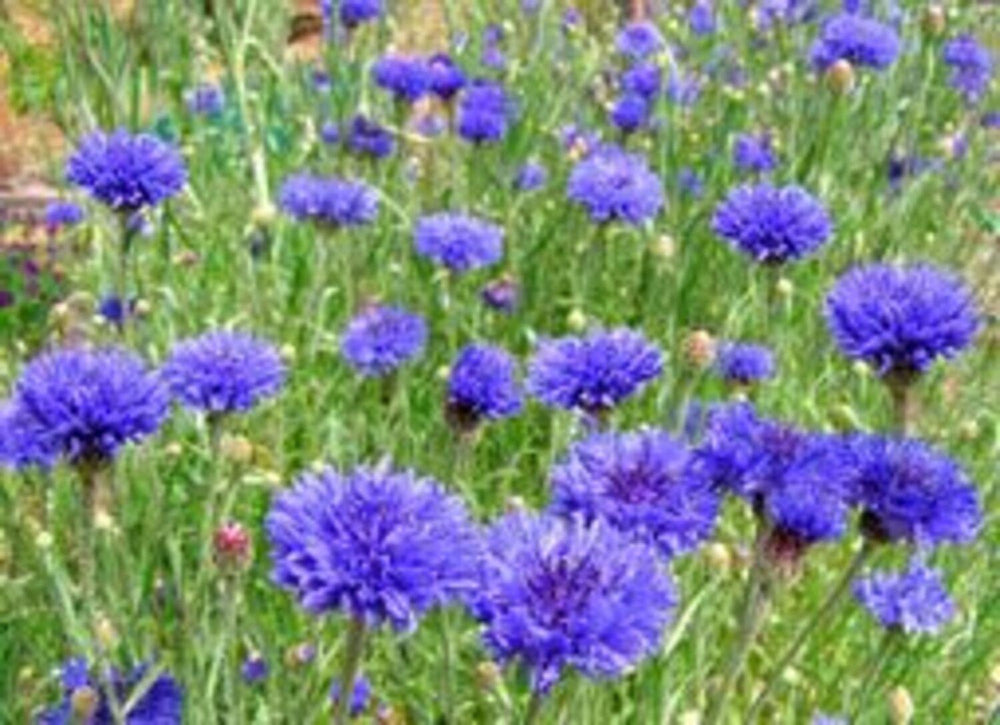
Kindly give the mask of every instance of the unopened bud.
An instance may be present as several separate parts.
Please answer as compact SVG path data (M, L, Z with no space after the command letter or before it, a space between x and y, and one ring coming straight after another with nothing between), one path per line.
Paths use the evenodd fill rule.
M855 72L851 63L844 59L839 59L828 68L826 72L826 81L829 88L835 93L839 95L845 94L851 91L855 83Z
M573 330L578 332L583 330L587 324L587 318L585 313L578 308L574 308L567 317L567 325Z
M704 547L704 554L711 568L717 572L724 574L728 573L732 567L733 561L732 554L729 547L720 542L712 542Z
M677 721L679 725L700 725L701 721L701 715L699 711L695 710L688 710L680 714Z
M683 349L685 358L691 365L701 368L705 368L711 364L715 355L715 341L709 332L699 329L691 332L684 341Z
M285 362L292 362L295 360L297 353L296 347L290 344L285 344L280 349L280 355Z
M88 685L84 685L73 690L70 696L70 708L74 717L73 721L89 722L96 712L99 705L99 697L97 691Z
M527 505L524 499L519 496L515 495L508 498L505 503L505 511L508 513L517 513L527 511Z
M231 436L227 434L222 437L220 444L220 451L224 459L232 462L243 465L250 463L253 460L254 450L253 444L245 437L240 435Z
M189 267L196 265L200 260L200 256L196 251L188 249L180 251L173 256L173 262L176 266Z
M285 664L291 668L300 668L309 664L315 659L316 651L315 645L305 642L293 646L286 651L285 658Z
M775 285L775 291L781 296L785 298L791 297L794 292L794 285L790 279L783 277L778 279Z
M180 457L183 453L183 446L178 442L174 441L167 444L164 448L164 453L168 456L172 458Z
M936 37L942 35L945 29L947 18L945 10L941 5L935 4L931 4L925 8L922 20L922 26L926 34Z
M475 679L478 686L481 690L488 691L496 689L502 680L502 672L499 666L495 662L487 660L478 664L475 671Z
M888 701L890 720L894 725L906 725L912 720L915 710L914 704L911 696L908 690L902 686L898 686L889 692L888 697Z
M256 206L253 210L251 216L251 221L255 226L262 227L266 227L273 223L277 216L277 209L271 202L265 202Z
M676 253L676 244L673 238L669 235L661 235L655 240L651 246L651 252L658 258L666 260L672 259Z
M974 419L970 419L962 422L959 429L960 436L967 441L974 441L978 439L981 433L981 430L978 422Z
M237 571L244 568L249 564L251 557L251 539L249 533L243 525L237 522L228 522L219 527L213 534L213 545L216 564L222 568L231 571Z
M139 299L134 302L132 312L137 317L146 317L152 312L152 303L146 299Z
M450 374L450 367L447 365L442 365L437 368L435 372L435 376L438 380L443 381L447 381Z
M46 550L50 549L54 543L52 534L48 531L42 530L36 535L35 540L36 545L39 549Z
M108 617L102 615L97 620L94 628L96 638L103 648L107 650L112 649L117 641L117 633L111 621Z

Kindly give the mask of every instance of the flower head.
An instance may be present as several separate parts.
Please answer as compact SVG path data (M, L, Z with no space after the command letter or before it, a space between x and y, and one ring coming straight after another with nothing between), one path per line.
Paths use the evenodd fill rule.
M503 313L510 314L516 309L520 296L520 289L516 280L509 275L503 275L485 284L480 292L481 300L490 308Z
M46 227L49 231L54 231L62 227L70 226L74 226L82 222L85 218L85 212L79 205L73 202L65 201L54 201L47 204L44 211L44 219Z
M852 269L839 279L827 296L826 305L827 324L837 344L847 357L867 361L881 374L923 372L938 358L950 359L972 343L978 328L978 320L971 294L957 278L929 265L897 266L874 264Z
M15 470L22 470L35 467L46 468L52 465L58 455L58 451L51 440L35 434L34 418L13 401L0 402L0 466Z
M728 342L722 342L716 347L713 364L714 371L725 381L746 385L756 381L765 380L774 376L775 372L774 354L770 349L764 346L744 343Z
M636 392L663 371L662 353L639 333L625 328L609 331L598 331L586 337L567 337L540 342L529 365L528 391L547 405L568 409L578 409L591 414L598 414L608 410Z
M715 32L717 25L714 8L711 0L697 0L688 12L688 24L693 34L701 36L709 35Z
M877 540L913 542L925 546L933 546L944 542L963 543L974 539L981 525L982 515L976 489L959 466L947 456L918 440L889 438L870 435L859 435L851 440L853 496L862 510L862 527L867 535Z
M187 179L186 167L178 152L170 145L149 134L133 135L122 129L109 133L98 131L84 137L66 164L66 177L68 181L85 189L93 197L115 211L132 212L157 204L179 193Z
M340 610L375 627L387 622L401 630L413 630L421 614L434 606L447 605L475 590L480 538L461 500L446 493L438 483L409 473L361 467L345 474L328 468L317 474L303 474L293 488L277 495L264 524L272 547L273 580L293 593L306 610L315 614Z
M649 104L645 98L636 94L625 94L615 103L610 112L610 119L615 126L624 133L633 133L646 125L649 114Z
M392 154L395 148L395 141L392 134L377 122L359 114L354 116L350 124L344 141L349 150L356 154L379 159L386 157Z
M395 97L409 103L413 103L430 92L432 78L428 64L424 58L399 55L386 55L379 59L372 68L372 76L377 86L393 93Z
M653 62L641 62L631 67L622 74L621 83L622 90L629 94L633 94L649 100L656 98L662 90L663 81L661 68Z
M658 53L665 45L664 40L658 29L653 23L646 21L634 21L622 28L617 35L616 40L617 50L624 55L634 59L641 59Z
M580 514L588 520L603 518L628 536L651 545L667 558L690 551L710 536L714 529L719 506L719 497L709 478L699 469L694 458L685 446L663 431L645 430L631 433L598 433L573 445L567 457L551 469L550 480L553 492L553 512L565 516Z
M383 0L321 0L321 8L325 19L328 24L331 20L335 9L341 23L348 29L353 29L363 23L373 21L379 18L383 12Z
M988 48L980 43L972 36L965 34L950 40L944 47L943 54L944 60L952 69L951 86L963 94L967 101L973 103L979 100L987 90L993 74L993 58Z
M183 692L173 677L168 673L159 674L148 683L149 666L141 665L124 675L112 668L103 679L92 677L87 662L81 659L70 659L62 668L63 697L59 704L40 713L37 719L38 725L70 725L81 721L81 714L89 725L111 725L117 721L108 694L111 690L119 707L134 698L126 717L128 725L181 725L183 717ZM86 712L79 712L80 702L85 703Z
M367 709L371 695L372 690L370 682L366 676L362 674L355 680L348 714L352 717L358 717ZM335 704L339 701L341 693L342 687L339 679L334 679L331 683L329 694L330 701Z
M430 75L430 89L435 95L443 100L450 101L460 91L464 88L467 82L466 76L460 67L454 62L450 56L444 53L439 53L430 57L427 62L428 71Z
M372 305L351 320L341 338L341 352L349 364L364 376L373 377L384 376L422 353L427 339L427 326L422 317L397 307L378 305Z
M904 572L879 572L855 582L853 588L854 595L864 608L887 629L897 629L909 634L919 632L933 634L954 617L955 607L942 581L940 572L928 567L916 558Z
M261 682L267 678L270 672L270 668L267 661L258 653L251 653L243 662L240 669L242 679L248 684L255 684Z
M279 353L271 343L244 333L219 330L207 333L199 337L178 342L163 367L161 373L172 394L185 406L211 413L226 413L249 410L263 399L275 395L284 383L286 372Z
M748 185L735 188L716 209L713 220L713 231L733 247L760 263L779 264L803 257L813 252L829 238L832 226L829 216L820 202L798 186L778 187L763 183L755 186Z
M280 205L289 215L298 220L308 220L334 228L365 225L373 221L378 211L378 197L369 186L361 182L343 180L335 177L322 177L304 173L289 176L283 183L280 194Z
M461 137L473 143L497 142L503 138L506 133L512 110L512 104L503 86L495 82L484 80L474 80L466 87L460 98L458 110L458 132Z
M660 179L651 171L645 158L641 155L629 153L615 146L602 146L575 165L569 178L567 192L569 199L583 206L594 223L605 223L619 220L635 226L654 218L664 206L664 198Z
M841 13L830 18L823 24L819 36L815 41L811 49L811 62L819 70L824 70L839 60L846 60L854 66L866 66L882 70L894 62L900 51L899 37L893 28L869 17L853 13Z
M470 345L463 348L452 366L448 384L447 409L451 420L455 421L460 429L474 428L481 420L496 420L516 415L522 408L522 396L517 379L515 360L502 348L484 345Z
M771 171L776 167L777 163L773 148L770 134L765 133L759 135L741 134L737 137L733 149L733 162L740 171L756 173L761 173Z
M71 463L100 463L114 458L122 446L142 439L157 431L168 410L169 395L157 376L150 373L140 358L122 349L110 348L101 350L65 349L43 354L28 364L17 382L12 399L21 433L31 437L31 445L37 450L67 459Z
M632 541L601 520L586 524L580 519L564 520L548 515L509 514L490 529L479 585L473 608L485 628L484 639L500 661L519 660L530 669L533 690L545 692L555 684L566 667L573 667L588 677L609 678L619 676L656 651L677 602L674 586L651 548Z
M221 115L225 107L225 93L219 85L211 83L202 83L189 90L186 94L186 101L188 109L192 114L209 117L215 117Z
M514 182L514 189L524 192L533 191L543 188L546 184L548 179L548 173L545 166L535 161L529 161L519 167L515 175Z
M495 264L503 257L503 230L497 226L472 216L453 213L439 213L421 218L414 229L415 248L418 253L435 261L456 272L463 272Z

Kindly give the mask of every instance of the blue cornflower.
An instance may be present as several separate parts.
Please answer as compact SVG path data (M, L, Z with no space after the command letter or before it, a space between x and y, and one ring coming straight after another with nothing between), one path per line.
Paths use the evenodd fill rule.
M649 113L649 104L644 97L634 94L625 94L615 103L610 112L610 119L615 126L626 134L633 133L647 124Z
M758 29L767 30L775 24L779 23L791 26L809 22L815 18L819 10L818 0L759 0L754 7L756 25Z
M218 84L210 83L202 83L189 90L186 95L186 102L188 110L195 115L214 117L221 115L225 107L225 93Z
M582 205L588 212L592 221L596 223L619 221L634 225L639 225L654 218L664 206L664 197L660 179L650 169L647 161L642 155L629 153L616 146L605 145L600 147L575 165L570 175L567 188L567 195L570 200Z
M46 205L44 212L44 219L46 227L50 232L55 231L62 227L70 226L74 226L82 222L85 218L85 212L79 205L73 202L65 201L52 201Z
M909 374L923 372L938 358L951 359L972 343L979 325L971 293L957 277L929 265L897 266L873 264L850 270L836 282L826 299L827 324L837 344L847 357L867 361L881 375L896 373Z
M771 378L775 373L774 353L767 347L753 344L730 342L726 341L719 344L716 349L713 364L714 371L725 381L744 385Z
M447 53L438 53L428 58L427 65L430 76L430 89L438 97L448 102L460 91L465 87L467 80L463 71Z
M703 36L713 34L716 30L717 26L714 7L710 0L697 0L688 12L688 21L691 31L696 35Z
M327 120L322 123L320 127L319 134L320 138L325 144L332 145L339 143L342 137L341 130L339 124L333 121Z
M355 679L349 710L349 715L353 718L360 716L367 709L371 694L371 683L365 675L361 674ZM331 683L329 694L330 701L334 704L338 703L340 698L342 688L339 679L334 679Z
M307 173L298 173L286 178L281 187L279 202L282 209L298 221L312 221L321 225L335 228L365 225L373 221L378 214L379 200L374 190L365 183L331 177L322 177Z
M422 317L397 307L372 305L351 320L341 337L341 352L349 364L362 375L369 377L380 377L392 372L404 363L419 356L423 351L428 333L426 324Z
M276 395L284 384L286 371L278 350L269 342L244 333L219 330L176 343L160 373L173 394L184 406L216 414L244 411L252 408L264 399Z
M76 464L105 462L114 458L125 444L138 441L156 432L168 412L169 394L157 376L149 372L140 357L121 349L110 348L101 350L65 349L42 354L28 364L17 381L11 401L19 415L20 430L32 437L31 445Z
M568 123L559 128L558 134L561 145L567 152L579 152L581 156L585 156L599 146L601 141L601 135L599 131L591 131L574 123Z
M546 184L548 179L548 173L546 167L540 163L535 161L529 161L519 167L515 175L514 182L514 189L524 192L533 191L543 188Z
M270 670L268 663L259 653L252 653L243 662L240 669L242 679L249 684L255 684L263 681L268 677Z
M845 532L852 490L850 476L853 459L845 442L837 437L808 433L775 421L759 418L749 404L719 405L709 411L702 438L696 454L704 471L717 485L747 500L756 511L772 522L772 529L765 546L770 559L780 565L795 564L809 545L838 538Z
M544 693L554 686L566 668L574 668L587 677L607 679L620 676L657 651L677 603L675 586L652 548L632 541L602 520L586 523L579 519L565 520L550 515L510 514L492 526L487 536L486 554L482 562L480 582L472 607L476 617L483 623L485 644L501 662L520 661L529 669L533 690Z
M673 67L670 72L666 90L667 97L674 103L683 107L688 107L697 102L702 90L702 81L697 74L684 71L677 67Z
M471 82L465 89L460 98L458 109L458 132L461 137L473 143L495 142L501 140L506 133L512 110L512 104L502 84L480 79Z
M677 182L682 192L695 199L701 198L704 192L704 180L696 171L689 167L682 167L678 173Z
M803 257L813 252L829 238L832 228L830 217L819 200L798 186L776 187L766 183L736 187L717 207L713 219L713 231L736 249L762 264L780 264Z
M665 432L656 429L628 433L598 433L573 445L567 457L551 469L550 478L553 494L552 511L563 516L582 515L588 520L603 518L628 536L651 545L668 558L693 550L713 533L719 506L719 494L688 449Z
M330 24L335 10L341 23L348 29L353 29L363 23L378 19L383 13L383 0L321 0L321 9L326 22Z
M331 469L302 475L293 487L277 495L265 520L274 567L273 581L294 594L303 608L316 615L339 610L374 627L387 622L399 630L413 630L422 614L434 606L447 605L472 593L476 587L477 565L481 549L479 535L460 499L446 493L438 483L414 474L362 467L343 474Z
M818 70L825 70L839 60L845 60L856 66L866 66L882 70L894 62L900 51L899 37L893 28L874 19L853 13L841 13L830 18L824 22L819 35L811 49L811 62Z
M93 197L115 211L126 213L155 205L179 193L187 180L187 171L183 160L174 147L148 134L133 135L122 128L110 133L96 131L84 137L66 164L66 177L68 181L85 189Z
M136 298L124 300L117 295L112 294L104 297L100 300L97 308L97 312L99 316L108 322L113 324L120 328L125 322L130 317L135 313L136 305Z
M430 91L432 78L428 64L424 58L399 55L386 55L379 59L372 67L372 76L377 86L393 93L397 99L410 103L414 103Z
M90 676L88 664L83 659L73 659L66 662L62 669L63 697L59 704L40 713L35 721L40 725L71 725L83 721L90 725L112 725L117 722L108 694L109 690L113 691L116 703L120 707L134 698L125 717L126 725L181 725L183 718L183 692L174 678L168 673L161 673L148 682L148 666L141 664L125 675L113 669L109 671L105 681ZM74 712L74 701L89 700L90 710L81 721L81 712Z
M849 721L845 718L837 715L830 715L823 713L815 713L810 721L810 725L849 725Z
M955 616L955 606L944 585L940 572L930 568L918 559L913 559L904 572L879 572L855 582L853 588L854 595L861 605L886 628L907 633L935 633Z
M472 430L483 420L496 420L516 415L522 409L522 395L517 378L517 364L510 354L501 348L487 345L468 345L461 350L451 368L448 384L447 411L449 421L459 430Z
M348 149L354 153L379 159L383 158L392 154L395 148L395 141L392 134L377 122L359 114L352 119L346 134L344 141Z
M585 337L567 337L540 342L530 363L527 386L530 393L547 405L567 409L578 409L590 414L598 415L609 410L639 390L647 383L661 374L663 365L661 352L639 333L625 328L595 332Z
M447 212L426 216L419 219L414 229L414 244L417 252L455 272L464 272L494 264L502 258L504 233L502 228L472 216Z
M993 71L993 58L988 48L977 41L973 36L966 34L952 39L944 46L943 55L945 63L952 67L951 86L962 93L968 102L974 103L982 97L989 85Z
M773 170L777 164L777 160L773 148L770 134L764 133L758 135L740 134L735 141L733 148L733 161L737 169L744 172L761 173Z
M483 302L489 307L500 312L510 314L516 309L520 296L520 289L518 283L509 275L504 275L489 282L482 288L480 295Z
M657 53L665 47L664 39L655 25L648 21L634 21L622 28L616 36L616 47L620 53L634 59L641 59Z
M622 90L629 94L637 95L649 100L656 98L661 91L663 85L662 72L659 66L650 62L641 62L631 67L622 74L621 83Z
M981 525L982 514L976 489L963 471L953 460L920 441L859 434L850 440L850 449L853 455L851 481L853 496L862 510L862 528L869 537L879 541L903 541L930 547L944 542L964 543L974 539Z
M14 402L4 400L0 405L0 466L16 470L22 470L35 467L46 468L52 465L58 454L51 441L42 438L34 433L34 419Z

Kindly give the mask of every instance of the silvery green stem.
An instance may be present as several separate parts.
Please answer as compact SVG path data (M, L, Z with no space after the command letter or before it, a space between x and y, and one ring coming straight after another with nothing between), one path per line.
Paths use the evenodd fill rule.
M347 725L349 719L354 687L360 668L364 647L366 628L364 620L361 616L355 616L351 619L348 631L340 680L340 695L336 702L334 710L334 725Z
M526 711L524 721L524 725L535 725L544 703L544 697L541 692L534 690L529 701Z

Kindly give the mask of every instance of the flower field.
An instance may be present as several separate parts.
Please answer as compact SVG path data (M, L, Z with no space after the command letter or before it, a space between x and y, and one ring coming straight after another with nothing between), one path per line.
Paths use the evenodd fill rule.
M993 723L1000 715L1000 481L1000 99L995 78L1000 7L988 2L930 3L919 0L709 0L565 3L554 0L383 0L24 3L45 25L30 35L0 0L1 100L57 129L32 187L0 187L0 723L71 723L665 724Z

